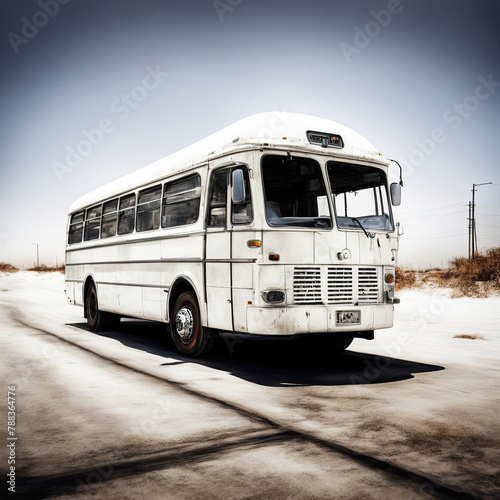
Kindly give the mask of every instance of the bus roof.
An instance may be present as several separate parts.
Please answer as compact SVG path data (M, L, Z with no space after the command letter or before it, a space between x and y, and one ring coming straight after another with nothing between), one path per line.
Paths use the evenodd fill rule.
M268 112L256 114L241 120L181 150L103 186L81 197L71 205L70 214L92 205L168 176L188 169L221 154L234 152L251 147L274 147L305 150L325 153L326 149L319 144L311 144L306 132L313 132L341 136L343 143L343 149L327 148L328 153L335 156L363 158L385 162L373 145L358 133L342 124L310 115L284 112Z

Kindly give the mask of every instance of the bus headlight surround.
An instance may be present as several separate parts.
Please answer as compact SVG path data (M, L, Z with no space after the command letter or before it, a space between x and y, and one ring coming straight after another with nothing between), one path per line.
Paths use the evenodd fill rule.
M278 290L270 290L272 291L268 291L262 292L262 297L266 303L273 304L280 304L285 302L285 292Z

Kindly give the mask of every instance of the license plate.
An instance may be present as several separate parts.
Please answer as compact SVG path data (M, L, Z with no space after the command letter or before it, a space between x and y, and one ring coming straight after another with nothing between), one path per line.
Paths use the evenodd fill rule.
M360 324L360 311L336 311L336 325L351 324Z

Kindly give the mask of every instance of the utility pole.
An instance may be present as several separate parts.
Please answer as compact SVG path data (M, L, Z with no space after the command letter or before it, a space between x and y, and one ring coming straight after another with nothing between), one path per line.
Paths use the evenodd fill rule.
M32 243L32 245L36 245L37 262L37 267L39 267L39 244L37 243Z
M475 210L475 195L476 187L484 185L492 184L492 182L483 183L477 184L473 183L472 196L472 217L471 221L472 231L472 258L476 258L475 257L477 250L477 235L476 231Z
M469 200L468 205L468 257L470 260L471 256L471 203Z

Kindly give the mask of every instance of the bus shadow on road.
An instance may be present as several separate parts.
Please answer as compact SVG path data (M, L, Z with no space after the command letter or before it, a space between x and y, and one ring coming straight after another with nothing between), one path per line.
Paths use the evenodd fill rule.
M416 374L444 370L444 367L385 356L363 353L351 348L340 354L330 355L321 352L317 353L305 352L299 342L281 340L276 342L263 340L252 340L238 345L237 349L230 350L221 345L211 356L195 362L217 369L223 370L240 378L259 385L277 387L324 385L380 384L411 379Z
M191 358L183 356L176 351L172 341L164 326L154 322L135 320L122 320L116 331L92 332L92 334L114 339L130 348L169 358L161 365L166 368L188 363L200 365L226 372L241 379L264 386L277 387L326 385L378 384L413 379L415 374L445 370L442 366L423 363L382 355L368 354L356 351L352 347L341 354L330 356L319 348L317 353L304 351L301 343L287 339L280 340L250 339L246 340L227 338L218 340L211 353L201 358ZM89 331L86 323L67 325Z

